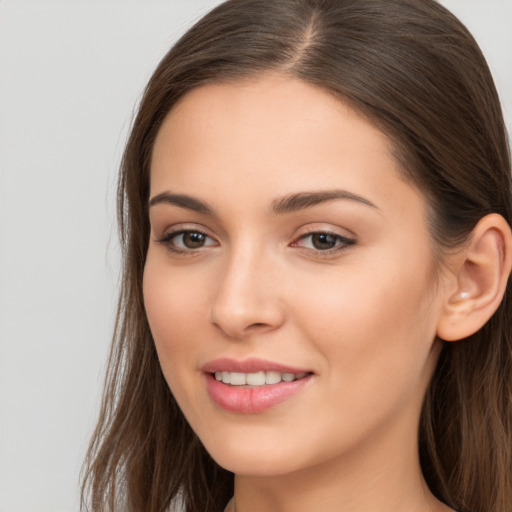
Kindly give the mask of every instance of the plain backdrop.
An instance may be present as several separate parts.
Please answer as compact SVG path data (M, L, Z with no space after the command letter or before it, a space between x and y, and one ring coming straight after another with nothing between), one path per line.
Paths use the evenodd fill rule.
M151 72L175 38L219 0L0 0L0 512L78 512L79 469L97 415L104 365L113 324L119 264L115 220L115 176L136 103ZM444 0L447 5L468 25L486 54L500 91L510 131L512 127L512 0Z

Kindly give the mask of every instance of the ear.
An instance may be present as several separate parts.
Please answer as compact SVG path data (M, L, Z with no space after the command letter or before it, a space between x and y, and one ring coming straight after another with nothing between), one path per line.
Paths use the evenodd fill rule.
M468 246L450 258L448 277L450 284L446 290L436 335L444 341L456 341L467 337L478 331L491 317L501 303L512 267L512 235L510 227L503 217L497 214L491 214L482 218L474 228Z

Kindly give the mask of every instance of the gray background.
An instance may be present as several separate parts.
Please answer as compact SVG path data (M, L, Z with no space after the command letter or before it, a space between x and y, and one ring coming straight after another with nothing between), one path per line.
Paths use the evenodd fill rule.
M74 512L78 510L78 478L81 462L97 413L105 358L113 324L118 266L114 205L116 172L134 107L151 72L174 39L218 0L5 0L0 2L0 512ZM471 29L488 58L500 91L510 131L512 127L512 0L444 0L444 4L453 10Z

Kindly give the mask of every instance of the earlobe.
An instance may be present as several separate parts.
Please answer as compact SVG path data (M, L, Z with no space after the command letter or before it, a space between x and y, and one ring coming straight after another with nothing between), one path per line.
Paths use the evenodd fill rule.
M498 308L505 292L512 265L512 235L510 227L503 217L497 214L491 214L482 218L474 228L468 246L460 253L456 255L450 272L455 281L455 285L446 295L438 324L437 336L446 341L454 341L466 338L479 330L491 317Z

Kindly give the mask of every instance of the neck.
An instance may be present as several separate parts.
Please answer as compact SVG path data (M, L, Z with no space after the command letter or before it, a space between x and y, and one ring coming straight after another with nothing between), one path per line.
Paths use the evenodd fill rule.
M407 446L401 445L400 452L387 450L385 446L370 446L363 450L356 450L350 454L283 475L260 475L256 476L242 475L235 476L235 497L233 510L237 512L304 512L314 510L325 512L367 512L372 509L381 512L446 512L451 509L438 501L430 492L423 478L417 453L417 445L415 439Z

